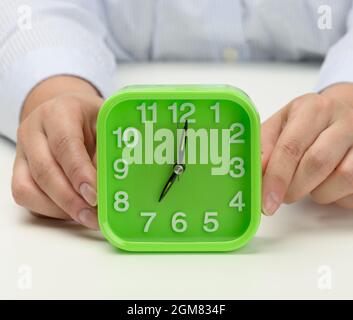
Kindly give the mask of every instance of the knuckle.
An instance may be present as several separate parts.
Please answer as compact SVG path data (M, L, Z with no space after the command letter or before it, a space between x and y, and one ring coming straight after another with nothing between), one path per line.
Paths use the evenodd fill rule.
M333 102L332 98L327 96L324 96L320 94L316 93L309 93L294 99L291 104L291 108L292 108L296 110L300 108L306 108L307 106L307 102L310 101L311 108L316 111L319 112L327 108L332 108Z
M328 157L323 156L323 152L319 151L313 151L309 152L304 165L304 170L309 174L316 173L321 171L327 166L330 161L326 158Z
M69 96L61 96L45 102L38 108L42 119L47 120L51 119L55 120L62 115L68 113L71 115L75 113L79 110L81 110L81 102L77 98Z
M70 137L65 133L59 133L57 137L53 139L53 150L56 155L59 155L65 152L70 142Z
M340 166L337 170L337 172L339 176L344 182L344 183L350 187L353 187L353 169L347 166Z
M290 105L291 107L291 109L296 109L302 106L303 102L307 97L307 94L302 96L297 97L291 101Z
M284 197L283 202L286 204L290 204L294 203L298 201L306 195L305 191L304 191L302 186L294 183L290 185Z
M283 201L286 204L290 204L296 202L297 198L296 200L296 195L292 192L287 192L287 193L284 198Z
M300 156L301 156L301 149L300 145L297 140L291 139L279 144L279 148L281 152L282 153L291 159L298 161Z
M84 172L85 165L79 162L80 161L75 161L68 170L68 175L72 181L76 181L78 182L77 184L85 179Z
M333 104L333 100L331 97L316 93L311 93L313 94L309 94L311 101L311 103L312 107L316 108L319 110L325 109L327 108L331 108L331 107Z
M81 112L82 108L82 104L81 100L77 97L73 95L69 94L65 94L55 99L53 104L57 107L58 112L62 113L62 112L71 114L72 115L74 113Z
M303 104L301 99L300 98L296 98L298 99L293 100L290 105L289 114L290 117L293 117L301 107Z
M303 102L308 101L306 100L312 98L313 94L312 93L308 93L303 95L302 95L293 99L290 104L291 106L291 108L298 109L296 108L301 108L303 106Z
M322 109L331 108L331 107L333 103L332 98L328 97L329 96L324 96L320 94L313 94L312 98L313 100L313 101L312 105L318 108L318 109Z
M18 179L14 179L12 183L12 187L11 189L13 198L18 205L24 205L26 200L29 196L31 192L31 188L29 184L25 182L19 181Z
M75 213L78 212L78 208L80 207L80 201L76 195L72 193L73 194L67 194L63 195L63 207L64 211L68 213L71 217L74 217Z
M33 161L31 173L33 178L39 185L43 185L47 184L50 178L52 171L51 167L43 160L39 159L34 161Z
M342 208L347 209L353 209L353 203L352 199L344 199L342 200L336 201L336 205L337 205Z
M318 192L314 190L311 192L310 193L310 198L316 203L321 205L326 204L330 203L324 198L326 197L320 196L322 195Z
M51 102L47 102L41 105L39 111L42 119L46 121L47 120L51 118L53 114L54 108L54 107Z
M300 186L296 185L290 185L284 197L283 202L286 204L291 204L296 202L300 200L305 194L303 194L303 190Z
M82 109L82 104L80 100L75 97L70 97L68 98L68 102L67 104L68 108L72 113L72 111L76 112L80 112Z
M353 119L353 110L351 108L347 108L347 109L344 115L344 118L347 124L346 130L348 134L351 133L352 133Z
M60 159L69 151L71 146L76 142L77 142L78 138L74 137L71 136L64 132L62 132L58 134L56 138L54 138L53 145L53 152L56 158Z
M276 172L272 173L273 172L269 173L267 177L266 178L266 184L269 184L278 186L278 188L283 189L284 189L287 187L287 183L286 180L278 173Z

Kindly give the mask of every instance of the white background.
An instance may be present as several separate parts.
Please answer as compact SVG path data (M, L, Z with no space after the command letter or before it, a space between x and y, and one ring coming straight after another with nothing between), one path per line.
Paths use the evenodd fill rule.
M353 212L332 206L319 206L307 199L295 205L283 205L274 217L263 217L257 236L245 247L233 253L204 254L142 254L126 253L115 249L105 241L99 232L89 231L79 226L58 221L34 218L13 202L10 189L12 165L15 152L14 145L5 140L0 140L0 298L108 298L131 299L228 299L251 298L353 298L352 284L353 256ZM228 83L242 88L251 96L258 108L262 121L296 96L312 90L317 76L318 67L309 65L256 64L246 65L222 64L159 64L155 65L121 65L117 77L117 86L136 83ZM23 281L23 275L29 271L33 277L31 285ZM331 289L327 289L325 280L330 278L331 273Z

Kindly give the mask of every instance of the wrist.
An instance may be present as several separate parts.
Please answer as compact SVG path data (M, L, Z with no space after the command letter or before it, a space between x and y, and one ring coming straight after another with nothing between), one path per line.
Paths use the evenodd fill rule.
M29 114L33 111L39 106L43 103L47 101L63 94L72 93L82 93L90 95L100 96L99 92L94 86L84 79L73 76L54 76L43 81L36 85L30 92L27 96L22 109L20 117L21 122Z

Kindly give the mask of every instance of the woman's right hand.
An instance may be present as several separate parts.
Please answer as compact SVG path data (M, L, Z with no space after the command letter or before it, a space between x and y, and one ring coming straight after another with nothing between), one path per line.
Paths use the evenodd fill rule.
M97 210L95 155L96 145L96 119L103 100L98 94L94 87L82 79L71 77L55 77L44 82L34 89L27 99L22 112L22 119L18 130L16 156L13 170L12 189L14 199L20 205L37 214L54 218L65 219L71 219L91 229L98 229Z

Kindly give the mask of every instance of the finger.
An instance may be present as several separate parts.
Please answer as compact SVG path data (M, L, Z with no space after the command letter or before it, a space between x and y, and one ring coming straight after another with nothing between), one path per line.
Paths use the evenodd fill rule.
M85 144L85 138L83 133L84 121L80 115L75 113L69 114L66 112L59 112L55 117L44 123L44 129L47 136L50 149L52 154L63 170L74 188L83 198L90 205L94 207L97 203L96 186L96 170L88 153ZM57 121L57 117L60 117L60 121Z
M97 153L95 152L93 156L93 157L92 161L95 168L97 168Z
M353 209L353 194L351 194L347 196L336 201L336 204L343 208L349 209Z
M327 113L322 112L318 114L317 109L310 98L302 101L300 106L293 105L293 112L289 110L287 122L279 137L275 147L269 159L263 181L263 212L268 215L272 215L278 208L282 202L297 167L304 153L315 140L320 133L326 128L328 124Z
M48 144L45 136L41 131L26 130L27 138L23 140L24 152L26 156L33 179L42 191L46 193L51 200L68 214L76 221L92 229L98 229L98 224L96 210L89 207L86 203L75 191L66 177L64 173L54 160L50 152Z
M14 164L12 182L12 190L13 196L17 204L21 205L29 210L42 215L53 218L66 220L71 219L62 209L55 205L53 201L45 194L40 190L33 180L27 163L22 152L18 149Z
M261 142L262 164L262 172L264 173L266 169L270 156L276 144L276 142L282 130L283 122L286 117L286 110L282 110L275 114L263 123L261 127Z
M288 189L285 199L287 203L295 202L313 190L328 177L342 160L351 146L352 144L352 137L346 133L351 129L344 130L345 124L338 121L322 132L314 143L305 153L296 171L291 184Z
M353 193L353 149L350 149L342 161L332 173L327 177L328 178L310 193L314 201L321 204L326 204L334 202L349 195Z

